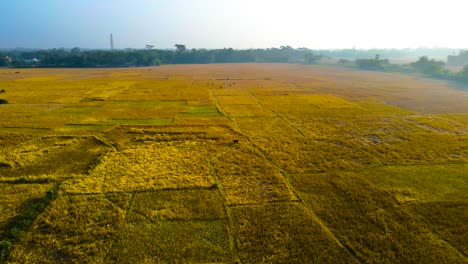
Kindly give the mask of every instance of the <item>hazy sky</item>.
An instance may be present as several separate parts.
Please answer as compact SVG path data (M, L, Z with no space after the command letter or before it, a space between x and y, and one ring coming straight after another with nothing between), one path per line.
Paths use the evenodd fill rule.
M265 0L0 0L0 48L26 47L33 48L55 48L60 47L109 48L109 34L113 33L116 48L142 48L148 43L160 48L172 48L175 43L185 44L190 48L254 48L277 47L284 45L316 49L325 48L370 48L441 47L468 48L467 18L468 0L289 0L285 1Z

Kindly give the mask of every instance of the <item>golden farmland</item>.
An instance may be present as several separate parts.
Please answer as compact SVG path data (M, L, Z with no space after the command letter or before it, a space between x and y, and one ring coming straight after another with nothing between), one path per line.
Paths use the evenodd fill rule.
M0 106L0 241L0 263L100 263L104 262L145 263L468 263L468 92L450 88L444 83L409 76L314 66L262 64L223 64L219 65L192 65L126 69L0 69L0 88L7 90L1 97L10 103Z

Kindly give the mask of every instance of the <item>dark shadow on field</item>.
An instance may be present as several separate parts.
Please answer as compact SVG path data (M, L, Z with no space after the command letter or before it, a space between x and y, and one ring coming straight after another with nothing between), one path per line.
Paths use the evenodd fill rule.
M28 145L20 145L14 150L18 158L8 164L0 165L0 173L8 178L15 179L17 183L21 183L21 177L28 176L53 175L80 174L86 174L93 169L101 156L107 151L108 147L104 143L93 137L46 137L37 139L31 143L39 146L32 150L28 149ZM22 156L33 156L35 159L22 161Z
M7 262L9 255L11 251L14 247L15 242L18 241L25 232L31 226L33 222L46 208L56 197L58 189L58 186L54 186L46 192L44 197L39 198L29 199L20 206L20 213L15 217L10 220L6 225L5 231L3 235L0 239L0 263Z

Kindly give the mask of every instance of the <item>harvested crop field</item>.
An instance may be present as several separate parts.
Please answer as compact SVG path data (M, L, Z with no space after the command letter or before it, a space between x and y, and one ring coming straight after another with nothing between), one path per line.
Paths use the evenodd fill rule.
M9 102L0 106L0 263L270 263L468 263L468 92L454 89L442 82L406 75L360 71L322 66L310 66L283 64L214 64L110 69L0 69L1 98Z

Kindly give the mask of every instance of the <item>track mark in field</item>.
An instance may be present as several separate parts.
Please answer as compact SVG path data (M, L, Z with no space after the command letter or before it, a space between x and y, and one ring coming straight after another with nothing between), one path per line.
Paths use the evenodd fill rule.
M433 162L429 163L389 163L373 165L365 167L355 170L351 170L348 172L358 172L371 169L385 167L404 166L410 167L413 166L423 166L442 165L459 165L468 164L468 162Z
M453 249L457 252L461 254L463 257L468 258L468 254L462 250L457 246L445 239L440 233L433 229L429 230L435 235L436 235L439 240L440 240L449 247Z
M286 204L297 203L301 203L303 202L299 199L295 200L278 200L270 201L255 203L248 203L230 204L226 206L230 208L234 207L251 206L255 206L273 204Z
M286 121L284 122L299 133L304 137L306 137L306 136L302 131L302 130L290 123L290 121L288 120L276 111L272 110L270 110L274 113L284 121Z
M216 187L219 193L223 200L223 206L227 217L228 223L228 227L229 243L231 254L231 259L236 261L234 263L240 263L239 258L238 249L237 247L238 239L236 235L236 231L235 226L233 220L232 213L227 200L226 195L220 182L220 180L214 168L207 149L204 147L203 149L205 158L210 170L211 175L215 178L216 182Z
M249 91L248 93L254 97L258 105L259 105L263 108L266 109L274 114L280 118L289 126L293 129L295 130L304 137L306 137L306 135L297 127L292 124L285 118L277 112L277 111L266 108L265 107L260 101L257 96L257 95Z
M108 260L110 253L112 250L114 245L117 241L119 237L117 236L115 236L112 240L112 241L103 259L104 264L105 263L109 262L106 260ZM135 197L135 193L133 192L131 192L131 197L127 210L126 209L123 218L123 220L125 220L130 211ZM108 201L112 203L112 202L107 199Z
M272 158L254 143L253 144L254 147L276 170L280 172L280 173L283 177L288 187L293 193L297 200L301 200L297 192L292 185L290 181L290 179L286 172L279 167L272 159Z
M211 88L209 91L209 95L211 99L215 104L219 112L228 118L229 120L233 125L233 127L231 127L235 132L240 134L246 137L251 138L246 134L244 133L236 121L235 118L230 115L227 114L221 106L215 96L214 97Z
M135 199L135 194L137 193L133 192L130 194L132 194L131 199L129 203L128 208L125 213L125 219L126 217L129 213L131 209Z

